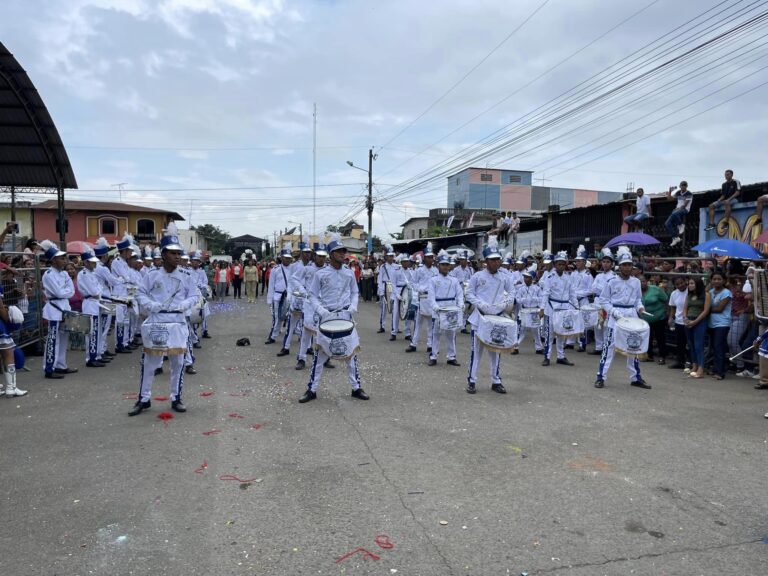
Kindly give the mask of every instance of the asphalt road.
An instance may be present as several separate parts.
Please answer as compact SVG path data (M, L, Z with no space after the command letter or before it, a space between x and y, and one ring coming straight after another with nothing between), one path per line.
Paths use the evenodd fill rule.
M139 353L120 357L105 369L85 369L61 381L43 380L39 358L29 360L33 372L20 374L19 386L30 390L28 397L0 400L0 575L304 575L315 574L482 575L556 574L579 575L763 575L768 559L768 419L768 394L753 390L753 380L694 381L664 367L642 364L652 391L629 388L621 358L616 359L604 391L592 387L598 357L570 352L576 367L541 367L529 344L518 357L503 356L502 375L508 395L491 393L483 364L476 396L465 394L468 336L459 335L459 367L426 365L426 353L404 354L405 342L374 333L378 310L372 303L360 305L361 374L370 402L351 399L344 368L325 372L317 401L299 405L309 372L294 371L295 357L277 358L278 345L264 346L268 312L263 297L254 306L238 301L220 306L211 323L212 338L198 352L198 374L185 379L186 412L164 422L157 416L170 408L167 401L153 401L153 409L134 418L126 417L138 389ZM167 374L156 381L154 396L168 396ZM253 346L235 347L236 339L248 335ZM81 353L72 354L71 366L82 366Z

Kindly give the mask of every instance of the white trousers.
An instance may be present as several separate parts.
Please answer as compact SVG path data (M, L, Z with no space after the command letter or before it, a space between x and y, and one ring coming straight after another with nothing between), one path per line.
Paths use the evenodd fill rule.
M430 359L436 360L439 354L439 350L441 337L444 337L446 344L446 358L449 360L456 360L456 344L455 346L456 331L440 330L436 325L436 321L433 317L432 322L432 351L430 354Z
M526 333L530 331L532 333L532 337L534 341L535 350L542 350L542 343L540 327L535 327L531 328L527 327L523 327L518 314L518 337L516 347L519 347L522 343L525 337Z
M313 340L313 333L308 330L302 326L301 338L297 355L297 360L302 360L306 361L307 351L312 344Z
M480 342L473 327L471 331L471 351L469 364L468 383L476 384L477 371L481 362L485 347ZM500 353L488 350L491 384L501 383L500 374Z
M145 403L151 399L155 370L163 365L163 356L144 353L142 354L140 400ZM169 356L170 372L170 397L171 401L180 400L183 388L183 373L184 355L176 354Z
M313 392L316 392L320 382L323 371L324 364L330 357L319 347L315 352L310 373L310 379L308 385L308 389ZM352 358L346 361L348 378L350 384L353 390L360 388L360 381L357 355L355 354Z
M612 328L605 328L605 340L603 349L598 368L597 379L607 380L606 375L611 365L614 355L614 334ZM630 378L630 382L634 382L640 378L640 362L635 358L627 357L626 363Z
M552 328L550 316L545 315L542 319L544 350L545 359L550 359L553 342L556 340L556 347L557 359L561 359L565 358L565 352L564 348L566 337L556 337Z
M417 312L415 320L415 325L412 337L411 344L415 348L418 344L422 330L424 330L423 326L426 324L427 335L426 342L427 349L432 347L433 333L433 323L431 317L422 315Z

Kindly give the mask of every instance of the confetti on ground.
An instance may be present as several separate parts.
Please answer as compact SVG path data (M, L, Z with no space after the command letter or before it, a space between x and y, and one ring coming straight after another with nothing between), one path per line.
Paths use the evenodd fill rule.
M167 426L169 420L173 419L174 415L169 412L162 412L157 415L157 418L163 421L166 426Z
M239 477L232 475L220 475L218 480L227 481L235 481L241 483L241 484L246 483L250 483L258 480L257 478L241 479Z
M158 396L154 397L154 400L162 402L165 401L167 401L169 398L165 396Z
M123 393L123 399L128 400L137 400L138 398L138 394L136 393Z
M234 397L246 397L250 396L250 392L243 392L241 393L229 393L229 396Z
M255 424L253 424L250 428L254 430L258 430L262 428L263 428L264 425L259 423Z
M207 460L203 462L204 463L193 471L196 473L201 474L205 471L204 470L208 468L208 465Z
M506 446L508 450L509 450L515 453L522 453L523 449L517 446L511 444Z
M201 433L205 436L211 436L217 434L221 432L221 430L215 429Z
M213 391L204 391L199 394L199 396L204 397L209 397L214 395L216 393Z
M227 415L231 418L239 418L241 419L245 417L235 412L232 413L230 413Z

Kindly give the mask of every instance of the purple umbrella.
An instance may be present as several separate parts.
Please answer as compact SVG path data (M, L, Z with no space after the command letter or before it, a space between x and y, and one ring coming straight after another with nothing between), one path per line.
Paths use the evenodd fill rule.
M610 240L605 246L610 248L621 245L634 246L654 245L660 243L660 241L649 235L638 232L634 232L617 236Z

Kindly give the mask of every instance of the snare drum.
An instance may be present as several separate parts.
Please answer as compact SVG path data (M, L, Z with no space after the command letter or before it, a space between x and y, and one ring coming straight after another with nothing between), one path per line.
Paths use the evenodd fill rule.
M359 338L353 321L340 318L336 318L319 322L316 347L320 348L330 357L334 359L346 360L355 355L359 349Z
M463 325L463 316L462 309L456 306L452 306L448 307L443 307L438 309L437 311L438 329L446 331L453 331L460 330Z
M432 317L432 312L427 292L419 293L419 314L423 316Z
M411 286L407 285L402 288L400 293L399 306L399 316L401 320L412 320L417 306L413 302L413 290Z
M91 331L91 316L72 311L63 311L63 330L71 333L84 334L88 335Z
M190 311L189 320L190 324L194 325L198 325L202 323L203 315L203 310L204 302L202 298L201 298Z
M541 320L539 316L539 308L522 308L520 311L520 319L522 327L527 328L537 328L541 325Z
M182 355L186 353L187 349L187 343L189 332L186 322L167 322L169 323L144 321L141 326L141 332L143 348L145 353L153 355Z
M580 311L576 309L570 309L568 310L553 310L552 321L552 328L555 335L561 337L574 336L578 336L582 334L584 330L584 322Z
M584 325L584 329L588 329L595 328L598 324L599 318L600 306L593 304L583 304L580 309Z
M297 291L293 291L293 296L291 302L291 311L294 316L301 315L303 313L304 303L305 299L301 293Z
M647 352L650 340L650 327L648 323L640 318L632 317L623 317L615 321L614 334L614 339L615 351L627 356L644 360L647 356Z
M392 282L387 281L385 284L384 294L386 309L386 311L388 314L392 312L392 298L394 290Z
M504 316L480 315L476 334L483 345L490 350L496 352L506 352L511 350L515 345L517 341L517 323L511 319Z
M108 301L101 301L100 304L102 307L102 314L106 314L111 316L115 316L117 308L117 303Z

